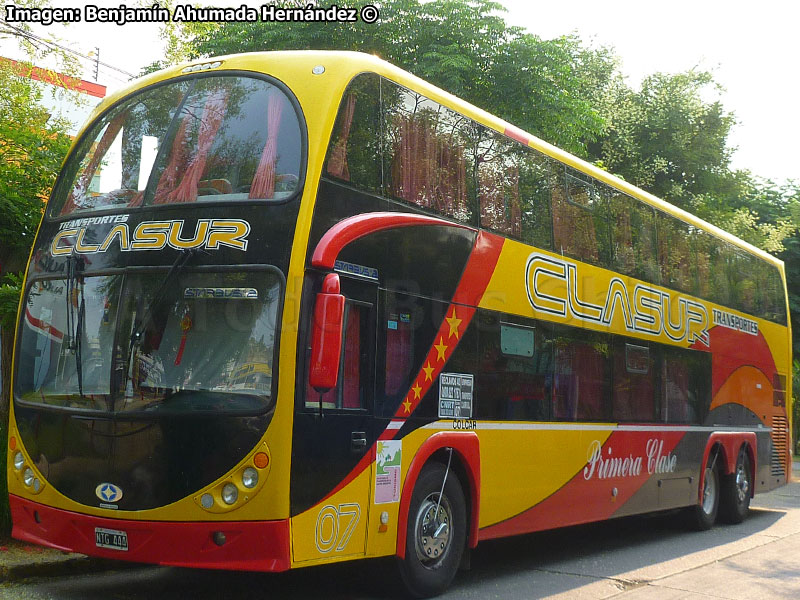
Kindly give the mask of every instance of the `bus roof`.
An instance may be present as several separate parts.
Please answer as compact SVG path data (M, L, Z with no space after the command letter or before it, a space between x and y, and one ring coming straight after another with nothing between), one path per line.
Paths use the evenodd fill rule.
M251 71L273 75L279 79L290 78L306 66L308 74L315 66L320 65L340 79L342 92L353 77L360 73L373 72L409 89L416 91L508 137L526 145L591 176L658 209L729 242L754 255L777 266L783 274L783 261L710 223L643 190L473 105L374 55L358 52L346 51L299 50L244 53L194 60L147 75L132 82L129 86L110 95L96 107L89 121L125 96L141 88L187 73L208 71L212 69Z

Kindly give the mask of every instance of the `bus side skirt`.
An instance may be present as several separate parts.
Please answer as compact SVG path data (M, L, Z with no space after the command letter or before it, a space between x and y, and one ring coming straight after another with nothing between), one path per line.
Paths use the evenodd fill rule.
M468 540L468 548L476 547L478 539L478 521L480 505L480 461L479 440L476 432L462 432L456 433L440 432L433 435L422 444L413 458L404 482L399 509L396 555L401 559L405 557L406 536L409 506L415 483L422 469L434 453L449 447L453 449L453 458L460 461L468 478L468 500L470 506Z

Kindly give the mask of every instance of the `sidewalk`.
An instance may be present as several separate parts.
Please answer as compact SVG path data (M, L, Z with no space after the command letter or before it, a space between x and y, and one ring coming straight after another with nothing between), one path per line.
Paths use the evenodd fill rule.
M35 577L53 577L61 575L70 575L114 569L136 564L88 557L84 555L35 546L14 540L10 540L4 543L0 543L0 583ZM800 461L794 461L793 466L793 481L800 481Z

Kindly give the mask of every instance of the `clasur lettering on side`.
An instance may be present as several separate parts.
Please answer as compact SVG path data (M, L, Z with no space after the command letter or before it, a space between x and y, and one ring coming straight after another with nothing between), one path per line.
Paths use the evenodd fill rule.
M704 305L692 299L658 290L638 282L631 290L621 277L611 277L601 305L582 298L578 278L578 264L561 257L553 257L535 252L528 257L525 274L527 294L530 305L537 311L566 318L570 317L582 321L608 327L617 319L621 319L627 331L655 337L665 335L672 341L693 343L697 340L708 348L710 341L708 330L710 321L707 309Z

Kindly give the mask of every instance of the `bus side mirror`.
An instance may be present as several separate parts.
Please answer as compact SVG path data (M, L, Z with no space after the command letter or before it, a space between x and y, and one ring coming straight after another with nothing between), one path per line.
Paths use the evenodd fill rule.
M337 383L342 345L345 298L340 292L340 283L338 274L332 273L326 276L323 283L321 292L317 295L314 311L312 329L311 358L309 373L309 382L311 386L321 393L334 388Z

